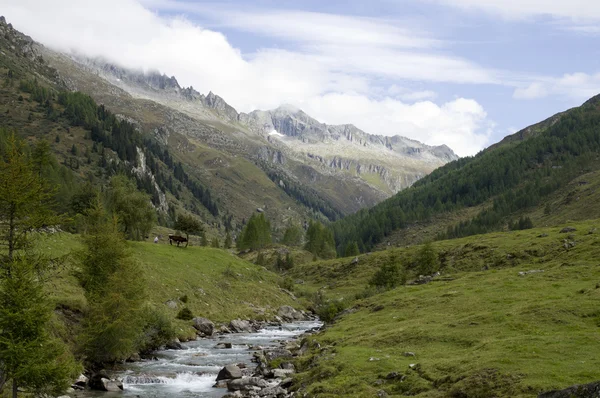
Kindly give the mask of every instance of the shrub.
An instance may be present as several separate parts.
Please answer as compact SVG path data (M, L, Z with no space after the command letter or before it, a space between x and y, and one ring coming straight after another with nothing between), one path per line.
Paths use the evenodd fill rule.
M416 259L417 268L418 272L422 275L430 275L436 272L439 268L439 261L437 253L430 242L423 245L417 254Z
M404 268L399 265L395 256L391 256L386 262L381 265L379 270L375 273L369 282L369 285L377 288L388 289L392 289L399 285L406 283L406 274Z
M176 317L177 319L186 320L191 320L195 317L194 316L190 309L186 307L183 307L178 313Z
M145 323L143 330L143 337L139 344L139 350L143 353L147 353L155 350L169 342L176 336L176 332L169 317L162 312L152 308L146 308L144 319Z

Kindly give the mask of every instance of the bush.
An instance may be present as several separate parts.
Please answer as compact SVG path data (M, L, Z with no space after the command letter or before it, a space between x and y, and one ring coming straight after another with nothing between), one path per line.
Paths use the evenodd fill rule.
M190 309L186 307L183 307L178 313L176 317L177 319L184 320L191 320L195 317L194 316Z
M295 285L293 280L291 277L288 277L284 278L281 284L281 287L291 292L295 291L294 290Z
M375 273L369 282L369 285L377 288L386 289L392 289L399 285L406 283L406 274L404 268L399 265L395 256L391 256L386 262L381 265L379 270Z
M436 272L439 268L439 261L437 253L430 242L423 245L417 254L416 259L417 269L420 275L430 275Z
M176 337L176 332L169 317L162 312L152 308L148 308L145 312L145 324L143 330L143 335L142 340L139 345L140 352L147 353L155 350L172 340Z
M319 291L313 295L313 310L321 320L326 323L332 323L336 316L347 308L347 304L345 300L334 300L328 299L322 291Z

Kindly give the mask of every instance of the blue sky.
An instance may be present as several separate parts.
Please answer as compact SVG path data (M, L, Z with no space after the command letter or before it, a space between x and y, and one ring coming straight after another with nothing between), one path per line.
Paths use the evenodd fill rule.
M47 45L66 51L79 51L91 56L102 56L125 66L157 70L177 77L182 85L192 85L202 93L216 92L240 111L274 108L283 104L294 104L322 122L335 124L352 123L370 133L388 135L398 134L436 145L445 143L461 155L470 155L499 140L506 135L582 102L600 92L600 2L591 0L482 0L262 1L106 0L101 3L89 0L57 0L46 6L35 0L2 0L5 15L16 27Z

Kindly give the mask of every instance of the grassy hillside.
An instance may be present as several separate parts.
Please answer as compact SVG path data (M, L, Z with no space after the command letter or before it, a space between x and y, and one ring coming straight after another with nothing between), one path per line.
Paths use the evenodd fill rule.
M224 250L192 246L185 248L179 248L163 243L158 244L142 242L130 243L130 249L134 258L141 263L148 294L148 301L157 308L163 310L174 319L178 311L185 306L189 308L195 316L207 317L214 322L228 323L231 319L266 319L271 317L281 305L300 306L289 295L280 289L281 278L266 269L243 260ZM50 284L56 305L65 314L76 314L85 308L86 302L83 292L76 278L77 266L74 253L80 246L78 236L64 233L47 236L40 243L40 248L45 251L49 251L55 256L66 256L66 261ZM190 322L176 321L179 328L179 334L183 337L194 335ZM171 301L176 304L176 308L171 308L166 304Z
M600 268L597 260L600 255L600 220L568 224L577 230L569 233L559 233L563 226L512 232L494 233L435 243L441 264L441 276L426 285L404 286L364 299L357 299L381 263L393 255L408 268L410 280L415 276L413 260L418 248L397 249L361 256L354 266L349 258L303 265L294 270L294 277L303 276L304 284L295 286L297 291L314 292L321 289L330 300L345 301L350 310L316 338L320 345L301 361L303 372L298 376L297 385L308 385L307 392L321 396L375 396L380 389L391 395L413 395L425 397L533 397L542 391L598 380L600 376L600 311L598 307L600 296ZM544 271L519 275L532 270Z

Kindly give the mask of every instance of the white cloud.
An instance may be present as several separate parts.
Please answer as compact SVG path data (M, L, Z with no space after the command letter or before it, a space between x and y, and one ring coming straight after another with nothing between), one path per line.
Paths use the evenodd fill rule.
M581 20L600 19L600 2L593 0L432 0L437 2L465 9L476 9L488 12L493 14L511 18L527 18L535 16L549 16L559 18L567 18L575 20Z
M491 130L494 126L487 118L485 110L476 101L460 98L444 104L438 105L430 101L425 101L409 104L390 98L375 100L360 95L344 94L328 94L311 99L302 105L306 112L319 120L329 124L351 123L360 128L376 134L389 135L397 134L410 137L432 145L446 144L462 156L475 154L490 143Z
M550 18L554 20L556 26L562 29L588 34L600 34L597 24L600 20L600 2L596 0L429 0L466 10L478 10L497 16L514 20L522 20L534 18Z
M566 97L574 100L583 101L600 93L600 73L593 74L579 73L573 73L571 74L566 74L559 78L550 78L539 81L535 81L524 87L515 89L513 96L518 99L535 99L544 98L550 96L557 96Z
M3 0L2 12L15 27L48 45L65 51L74 50L90 56L103 56L128 67L154 69L173 75L184 85L192 85L201 92L212 90L240 111L275 108L283 103L289 103L302 108L318 119L332 123L352 123L369 132L380 134L400 134L432 144L447 144L461 155L473 154L488 144L490 125L484 110L475 101L460 99L439 105L424 99L435 99L435 93L429 90L404 90L395 94L385 93L391 85L411 81L465 83L500 83L499 74L461 58L449 55L439 49L442 43L421 32L411 35L410 29L399 27L393 22L354 17L298 12L233 13L228 23L256 33L287 39L298 45L295 49L261 48L247 55L231 45L222 33L203 28L183 17L167 17L156 14L136 0L57 0L50 2L35 0ZM145 0L145 5L156 8L171 7L183 13L185 4L161 0ZM213 18L221 18L213 11ZM378 100L372 97L379 92Z

